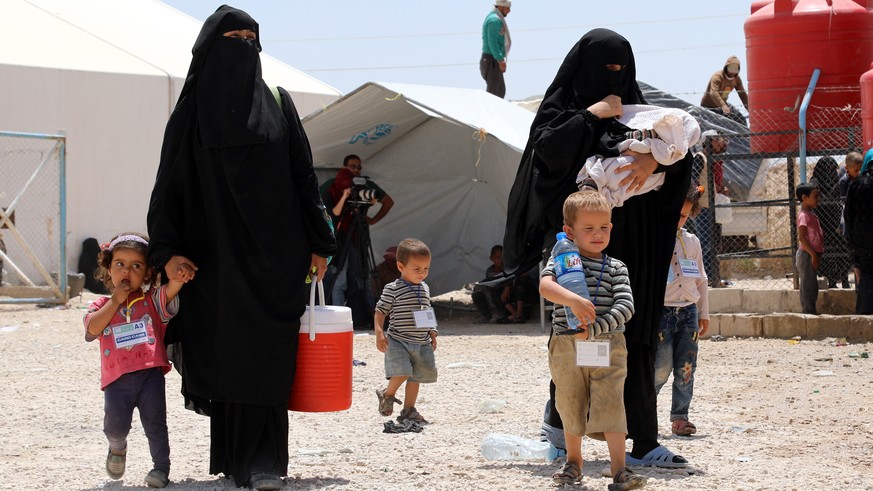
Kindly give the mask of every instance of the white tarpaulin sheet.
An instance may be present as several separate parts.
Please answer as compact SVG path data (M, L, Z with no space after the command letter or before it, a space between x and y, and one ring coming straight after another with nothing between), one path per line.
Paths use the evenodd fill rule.
M432 251L433 259L428 282L434 294L457 289L466 283L483 279L491 246L502 243L508 198L534 114L481 90L387 83L367 83L324 109L304 118L304 127L309 138L317 168L339 169L345 155L353 153L363 157L364 174L371 178L394 199L395 205L384 220L371 228L372 244L378 262L383 250L407 237L414 237L424 241Z

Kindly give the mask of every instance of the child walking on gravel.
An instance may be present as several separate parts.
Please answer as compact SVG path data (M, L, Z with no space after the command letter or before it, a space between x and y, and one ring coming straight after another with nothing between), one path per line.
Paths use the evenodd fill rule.
M613 481L607 488L611 491L621 491L642 488L647 480L626 468L625 442L627 427L623 396L627 367L627 349L624 335L625 324L634 314L634 305L627 268L623 262L602 252L608 246L612 227L610 202L595 190L583 190L570 195L563 204L563 231L579 250L588 288L589 300L563 287L557 280L555 258L551 257L541 274L540 295L555 303L552 318L552 335L549 341L549 367L555 386L555 403L563 421L567 456L566 463L552 477L555 484L577 484L582 480L582 437L586 435L607 442ZM569 307L580 322L578 328L570 329L564 307Z
M437 346L437 325L430 299L429 289L424 280L428 275L431 259L431 252L424 243L416 239L407 238L399 243L396 254L397 265L402 277L385 286L380 299L376 304L375 321L376 348L385 354L385 370L388 381L388 388L376 390L379 403L379 413L383 416L390 416L393 412L393 405L401 402L394 396L401 385L406 382L403 408L396 421L403 423L407 419L423 425L428 421L416 410L415 405L421 384L437 382L437 372L434 353ZM383 328L387 317L388 329Z
M127 439L131 426L133 411L136 407L148 440L154 468L145 476L145 482L149 487L162 488L169 484L170 452L166 420L165 375L170 368L164 341L167 323L178 311L178 294L184 282L194 277L194 271L186 264L180 272L185 281L171 281L166 285L158 286L158 275L147 263L148 239L140 234L126 233L113 238L98 254L98 269L95 275L111 291L111 297L100 297L92 303L84 317L85 339L90 342L99 339L101 366L101 388L104 393L104 432L110 445L105 465L109 478L116 479L123 477L126 465Z

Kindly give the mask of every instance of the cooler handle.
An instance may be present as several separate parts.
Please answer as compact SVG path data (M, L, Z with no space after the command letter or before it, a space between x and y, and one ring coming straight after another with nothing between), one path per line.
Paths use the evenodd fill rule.
M325 299L323 281L316 281L318 277L314 274L312 275L312 282L310 290L309 315L308 317L309 321L309 337L310 341L314 341L316 336L314 323L315 311L315 301L316 285L318 290L320 305L325 306Z

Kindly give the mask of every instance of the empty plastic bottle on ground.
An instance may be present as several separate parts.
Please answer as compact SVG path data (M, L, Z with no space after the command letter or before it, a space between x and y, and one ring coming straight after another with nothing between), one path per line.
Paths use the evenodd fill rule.
M534 460L549 461L549 457L550 443L527 439L512 435L495 433L486 435L483 440L480 448L482 456L488 460L503 461Z
M577 247L567 236L563 231L556 235L557 242L553 248L552 255L554 259L555 271L558 284L590 301L590 295L581 256ZM569 307L565 306L565 310L569 329L577 329L581 323Z

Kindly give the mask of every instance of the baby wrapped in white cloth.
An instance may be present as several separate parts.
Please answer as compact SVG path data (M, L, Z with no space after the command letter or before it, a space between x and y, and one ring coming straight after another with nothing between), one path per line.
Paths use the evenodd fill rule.
M631 150L641 153L651 153L658 163L664 165L671 165L684 158L688 151L700 139L700 127L696 120L687 112L676 108L667 108L645 105L623 105L623 114L617 120L633 130L642 130L638 139L628 139L621 142L618 147L619 151ZM619 186L619 182L631 172L614 173L616 169L633 161L633 157L623 156L605 158L597 154L587 159L584 166L577 175L576 183L581 185L582 181L589 178L595 181L601 193L616 207L620 207L628 199L634 196L658 189L662 186L665 178L663 173L652 174L640 189L633 192L628 191L629 184L623 187Z

